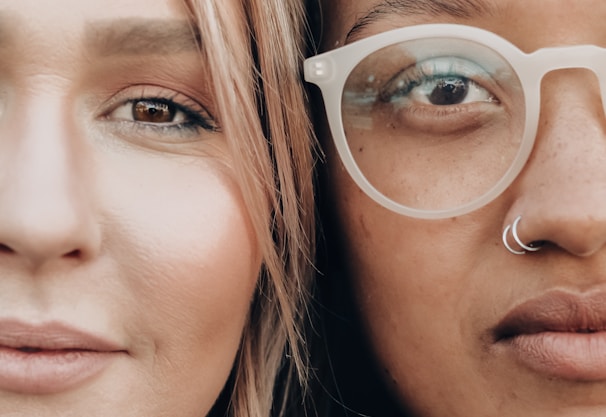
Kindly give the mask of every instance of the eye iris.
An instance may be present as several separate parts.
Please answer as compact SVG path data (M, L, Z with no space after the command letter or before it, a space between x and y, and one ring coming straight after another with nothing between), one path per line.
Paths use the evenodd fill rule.
M134 103L133 108L133 117L135 121L151 123L169 123L173 121L176 112L175 108L167 103L164 103L146 100L141 100Z
M460 78L443 78L436 81L436 85L428 98L431 103L435 105L449 105L460 104L465 98L468 92L468 80Z

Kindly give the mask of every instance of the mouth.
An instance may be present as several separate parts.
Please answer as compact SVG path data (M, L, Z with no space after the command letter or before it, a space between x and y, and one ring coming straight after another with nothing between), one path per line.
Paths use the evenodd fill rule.
M551 377L580 381L593 381L606 380L606 293L595 293L584 296L575 295L561 291L553 291L539 297L528 301L516 307L505 316L494 329L493 334L494 346L501 352L514 358L518 363L532 371Z
M98 375L112 363L128 352L116 343L88 332L55 322L38 325L32 325L16 321L0 321L0 390L26 394L50 394L65 391L79 386Z
M548 331L553 332L580 333L585 334L606 331L606 295L599 294L583 298L559 291L550 293L542 297L524 303L509 312L496 328L494 333L497 340L506 339L522 334L534 334Z

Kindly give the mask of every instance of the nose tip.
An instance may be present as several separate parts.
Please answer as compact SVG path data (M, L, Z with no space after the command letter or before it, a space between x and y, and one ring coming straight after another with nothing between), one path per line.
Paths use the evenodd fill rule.
M544 230L548 230L544 235L548 241L552 242L572 255L580 257L590 257L602 249L606 242L606 217L597 218L590 215L578 218L568 217L568 218L552 221L550 225L539 226Z
M92 243L95 239L91 239L91 230L87 230L83 222L78 222L74 217L68 218L49 214L41 215L37 218L23 216L21 221L12 222L8 227L0 227L0 253L8 254L24 258L32 267L36 268L53 259L71 259L86 260L95 252Z
M520 214L522 218L517 231L522 242L542 242L543 246L541 253L545 253L547 248L557 247L574 256L587 257L594 255L606 246L606 178L600 179L598 175L593 175L593 180L583 181L573 175L556 180L557 174L551 181L547 181L538 186L539 175L526 175L514 189L517 194L516 200L510 208L506 219L511 223Z
M71 259L84 260L88 259L96 252L98 239L97 231L87 209L83 205L84 201L65 194L61 196L48 195L45 201L33 201L24 196L12 199L12 203L2 203L0 197L0 255L17 256L26 260L29 265L35 268L54 259Z

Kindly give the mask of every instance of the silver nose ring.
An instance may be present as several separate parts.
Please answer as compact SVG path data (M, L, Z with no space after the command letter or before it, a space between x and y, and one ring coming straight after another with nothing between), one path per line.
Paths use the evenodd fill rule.
M522 255L528 252L535 252L540 250L542 246L530 246L533 244L528 245L522 242L518 235L517 228L522 217L521 215L516 218L512 224L506 226L503 232L502 239L503 243L507 250L513 254L518 255ZM507 237L510 231L512 235L515 242L522 250L517 250L511 247L508 241Z

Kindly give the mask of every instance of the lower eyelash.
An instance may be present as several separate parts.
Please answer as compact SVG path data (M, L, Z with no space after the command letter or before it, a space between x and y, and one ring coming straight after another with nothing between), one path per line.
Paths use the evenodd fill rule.
M189 137L193 134L198 135L203 131L217 132L217 130L213 127L208 127L202 126L198 121L191 121L175 124L166 124L146 123L130 121L121 121L122 123L130 125L130 129L133 129L142 136L152 134L157 136L168 137L176 135Z
M178 124L173 126L184 128L200 128L206 131L213 132L219 131L218 125L213 117L205 117L196 112L182 106L178 104L174 103L179 111L182 111L187 117L190 121Z

